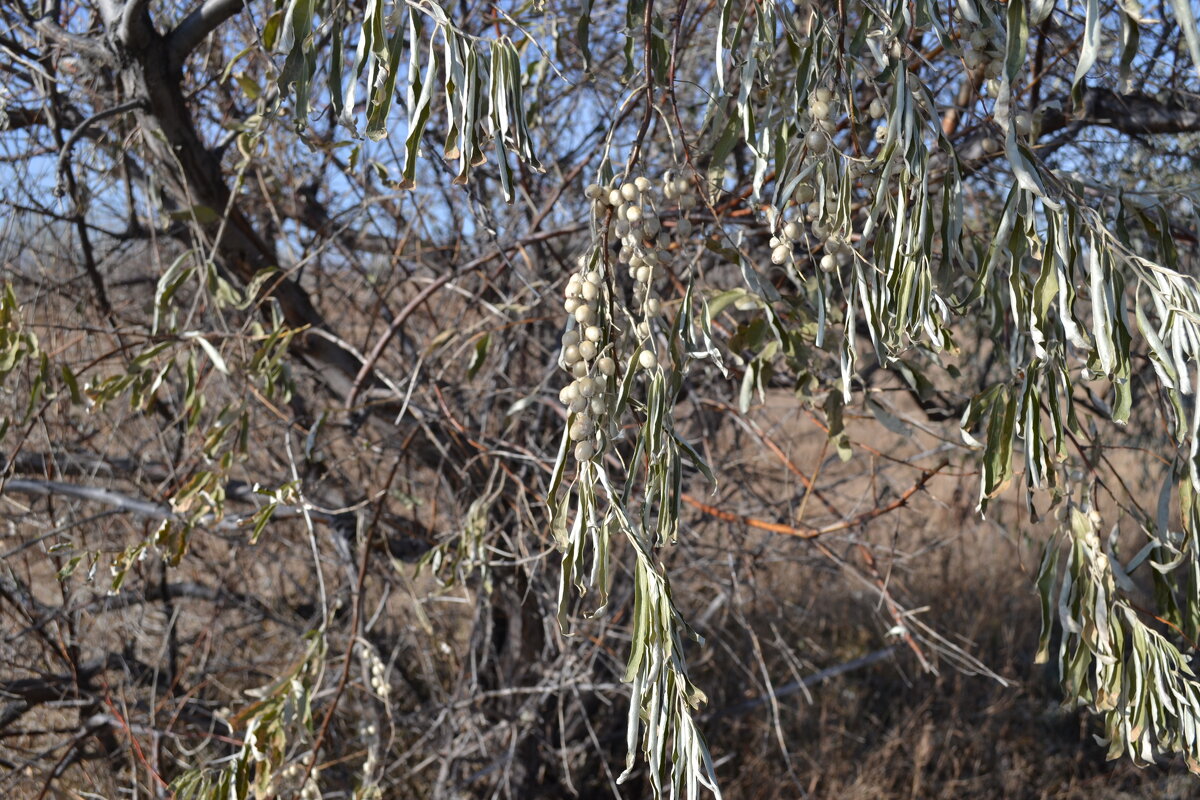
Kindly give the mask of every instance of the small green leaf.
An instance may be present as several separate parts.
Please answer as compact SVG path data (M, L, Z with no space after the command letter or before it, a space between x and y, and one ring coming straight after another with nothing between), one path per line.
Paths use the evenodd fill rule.
M485 334L477 340L474 347L474 354L472 360L467 369L467 375L468 379L473 379L485 362L487 357L490 340L490 334Z

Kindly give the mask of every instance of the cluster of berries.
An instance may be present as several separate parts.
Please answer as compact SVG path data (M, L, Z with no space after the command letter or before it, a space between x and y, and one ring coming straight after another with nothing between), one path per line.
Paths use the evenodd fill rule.
M671 237L661 222L658 206L673 202L680 210L674 229L676 237L687 239L694 227L685 214L699 203L692 182L669 171L664 176L661 194L655 191L654 184L644 176L606 187L591 183L585 190L598 220L611 222L620 245L616 261L625 266L633 285L633 306L640 313L632 331L637 366L650 372L659 366L651 334L653 321L663 313L663 304L655 289L655 282L670 256ZM568 279L563 308L571 318L563 336L560 364L573 378L559 393L559 399L569 410L569 436L575 444L573 453L578 461L587 461L602 453L608 438L607 430L619 358L609 299L611 285L606 282L602 264L596 257L584 255L578 262L579 270Z

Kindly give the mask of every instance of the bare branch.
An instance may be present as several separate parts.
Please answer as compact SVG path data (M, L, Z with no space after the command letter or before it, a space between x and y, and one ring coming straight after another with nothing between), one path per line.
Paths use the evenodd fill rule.
M172 70L180 69L189 54L214 30L245 7L245 0L205 0L202 5L187 16L167 37L168 63Z
M55 192L56 196L61 196L66 193L65 185L65 175L69 167L69 160L71 151L75 143L86 134L91 126L105 119L130 111L146 107L147 101L141 97L95 113L76 126L65 142L59 154L56 171L57 181Z
M1073 123L1105 127L1129 134L1175 134L1200 131L1200 104L1179 95L1163 101L1139 92L1122 95L1107 89L1090 87L1085 91L1082 114L1073 117L1069 112L1054 111L1043 118L1042 133L1053 132Z
M52 19L44 18L37 21L34 25L37 30L49 40L65 48L74 55L82 56L108 66L114 66L116 62L112 53L105 47L97 43L96 38L68 32Z

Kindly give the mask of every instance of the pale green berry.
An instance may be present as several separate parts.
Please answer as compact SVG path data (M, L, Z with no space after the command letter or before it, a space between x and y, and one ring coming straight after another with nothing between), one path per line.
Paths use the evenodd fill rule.
M597 362L597 368L602 375L609 376L615 375L616 370L616 363L614 359L608 356L602 356Z
M575 445L574 453L577 460L582 461L590 460L595 455L595 448L591 442L583 441Z
M638 359L641 367L647 370L653 369L657 364L657 359L654 353L648 350L644 350L640 352Z
M584 416L573 423L570 429L570 437L577 441L585 439L594 433L595 427L591 420Z
M577 353L583 360L588 361L592 360L597 354L597 347L595 343L590 341L584 341L579 344L577 348Z
M597 343L602 339L602 329L598 326L593 325L587 327L584 333L584 337L589 342Z

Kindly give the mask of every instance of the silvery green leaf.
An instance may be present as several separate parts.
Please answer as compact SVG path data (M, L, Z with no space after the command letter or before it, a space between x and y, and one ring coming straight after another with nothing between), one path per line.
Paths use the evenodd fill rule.
M1099 0L1086 0L1086 13L1080 54L1072 82L1072 92L1078 102L1081 96L1079 88L1084 78L1095 62L1099 53L1101 36L1101 26Z

